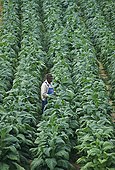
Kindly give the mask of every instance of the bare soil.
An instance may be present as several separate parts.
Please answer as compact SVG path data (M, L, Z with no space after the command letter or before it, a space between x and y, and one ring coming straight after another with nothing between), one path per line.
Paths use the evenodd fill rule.
M76 170L80 170L80 166L75 163L73 163L73 165L75 169Z
M103 64L102 63L98 61L99 67L99 72L100 76L103 80L105 82L106 88L108 94L109 96L110 92L111 87L108 81L109 79L105 69L104 68ZM112 107L112 111L111 115L112 117L112 121L115 122L115 105L114 105L112 100L110 98L109 103Z

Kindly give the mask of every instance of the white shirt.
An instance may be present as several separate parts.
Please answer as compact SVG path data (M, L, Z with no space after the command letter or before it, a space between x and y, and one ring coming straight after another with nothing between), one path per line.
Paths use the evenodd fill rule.
M42 84L41 87L41 98L43 101L47 98L48 94L47 95L49 87L51 87L51 83L50 85L46 79Z

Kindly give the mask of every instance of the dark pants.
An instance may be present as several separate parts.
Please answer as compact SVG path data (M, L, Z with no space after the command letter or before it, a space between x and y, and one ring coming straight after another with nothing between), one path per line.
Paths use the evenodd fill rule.
M47 100L43 100L45 101L42 100L42 114L43 113L45 109L45 105L47 104Z

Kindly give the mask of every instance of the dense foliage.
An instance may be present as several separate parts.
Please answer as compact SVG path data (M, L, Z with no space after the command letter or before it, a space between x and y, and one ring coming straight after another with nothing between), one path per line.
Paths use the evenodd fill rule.
M1 52L0 55L0 170L66 170L75 169L71 161L73 156L76 162L80 166L81 170L113 170L115 165L115 139L114 124L111 118L112 109L109 103L110 97L114 100L115 96L114 81L115 81L114 32L114 11L113 6L115 2L111 1L85 0L71 1L73 0L45 0L7 0L3 2L3 23L0 47ZM44 75L47 71L51 71L54 77L53 85L57 93L49 99L45 112L41 116L41 109L40 88ZM111 84L111 97L107 95L106 87L99 74L98 63L98 59L102 62L109 76L109 80ZM110 15L113 18L110 20Z

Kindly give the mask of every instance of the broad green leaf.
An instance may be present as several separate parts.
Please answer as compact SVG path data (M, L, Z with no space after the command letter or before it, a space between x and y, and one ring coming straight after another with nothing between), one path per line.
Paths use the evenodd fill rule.
M62 138L58 137L57 136L56 143L58 144L62 144L60 143L65 144L64 140Z
M98 159L101 164L105 163L107 160L108 159L99 159L101 158Z
M77 163L85 163L85 158L86 160L85 156L83 156L77 160Z
M33 145L33 142L30 140L26 139L26 143L29 145Z
M44 160L41 158L37 159L39 158L36 158L32 161L31 166L31 170L40 169L38 168L44 164Z
M57 164L57 162L55 158L49 158L45 160L45 161L47 165L50 169L50 170L54 170Z
M13 146L5 147L5 148L10 150L12 152L16 154L18 154L18 152L16 148L14 147L16 146L11 145Z
M58 152L54 155L64 158L63 157L68 160L69 158L69 153L67 151L63 150L62 150Z
M2 162L0 162L0 170L9 170L9 165Z
M105 141L103 144L103 150L106 151L114 148L113 144L111 142Z
M9 143L18 142L18 139L12 135L8 136L8 137L4 139L4 143L5 142Z
M19 155L13 154L14 153L9 153L7 156L7 158L11 159L9 160L14 160L19 161Z
M17 163L15 162L13 162L14 166L15 164L16 170L25 170L25 168L24 168Z
M18 134L17 137L18 138L22 140L23 141L25 141L26 140L24 135L22 134Z
M50 152L52 148L50 146L49 148L45 148L44 151L45 154L49 157L50 157Z
M69 162L66 160L61 159L61 161L60 159L57 163L58 166L68 169L69 165Z
M94 168L94 163L92 162L87 162L89 163L85 163L87 164L80 169L82 170L89 170L90 168Z
M89 157L91 155L92 156L100 154L101 151L100 150L96 148L93 148L87 151Z
M12 127L6 127L8 128L3 128L0 133L1 134L1 138L3 138L4 139L7 134L12 130Z
M83 136L83 142L90 141L92 139L92 135L91 137L90 134L87 133L87 134ZM86 130L84 129L83 129L84 131Z

